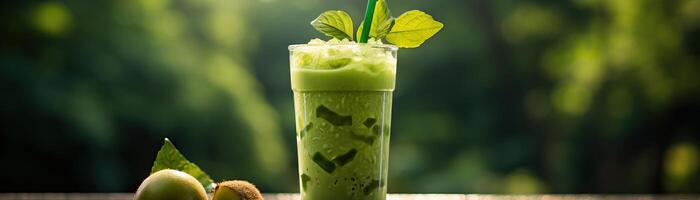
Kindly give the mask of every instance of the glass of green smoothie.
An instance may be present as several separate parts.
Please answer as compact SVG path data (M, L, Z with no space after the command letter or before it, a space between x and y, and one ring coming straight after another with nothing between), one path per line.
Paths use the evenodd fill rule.
M350 16L346 12L338 10L326 11L310 23L314 28L332 39L328 40L313 39L307 44L289 45L290 59L291 85L294 97L300 187L302 200L385 200L387 191L387 177L392 101L392 93L395 89L398 48L416 48L439 31L444 25L423 12L416 10L408 11L396 18L391 15L385 0L368 0L365 18L358 28L356 37L358 41L353 41L354 25ZM392 44L383 44L383 39Z
M391 118L392 92L395 87L397 47L392 45L347 43L327 43L319 42L315 44L291 45L289 49L291 54L291 77L295 106L299 170L301 185L301 196L303 200L357 199L372 200L385 200Z

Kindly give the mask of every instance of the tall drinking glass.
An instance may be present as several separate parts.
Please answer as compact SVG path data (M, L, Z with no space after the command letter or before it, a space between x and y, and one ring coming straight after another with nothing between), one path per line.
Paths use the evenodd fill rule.
M290 59L291 83L294 95L301 200L384 200L386 196L387 174L392 98L392 93L395 87L397 47L389 45L351 44L289 45Z

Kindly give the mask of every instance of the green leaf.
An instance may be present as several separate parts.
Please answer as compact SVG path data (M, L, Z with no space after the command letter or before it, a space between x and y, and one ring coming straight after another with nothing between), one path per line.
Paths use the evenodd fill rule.
M338 10L334 10L330 11L327 11L323 13L317 18L310 23L315 29L324 34L341 40L347 38L350 40L353 40L353 23L351 18L346 12Z
M192 176L198 180L205 188L209 192L211 192L215 186L214 181L203 171L195 164L186 159L176 148L172 142L168 138L164 138L164 143L158 153L151 170L151 174L164 169L172 169L182 171Z
M391 16L390 11L387 6L385 0L378 0L375 7L374 16L372 20L372 24L369 35L370 38L382 39L389 33L391 29L394 25L395 19ZM364 21L359 25L356 35L357 38L359 38L363 31Z
M386 37L387 41L399 47L406 48L414 48L420 46L425 41L434 35L442 29L443 24L435 20L429 15L421 11L415 10L405 12L405 13L398 17L391 31Z

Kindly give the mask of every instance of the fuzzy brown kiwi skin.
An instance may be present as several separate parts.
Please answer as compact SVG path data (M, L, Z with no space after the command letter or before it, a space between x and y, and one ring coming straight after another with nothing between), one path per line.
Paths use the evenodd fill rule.
M218 190L222 188L220 187L225 187L233 191L238 193L243 200L263 200L263 197L259 190L252 184L246 181L238 180L235 180L231 181L225 181L218 184L217 183L216 190Z

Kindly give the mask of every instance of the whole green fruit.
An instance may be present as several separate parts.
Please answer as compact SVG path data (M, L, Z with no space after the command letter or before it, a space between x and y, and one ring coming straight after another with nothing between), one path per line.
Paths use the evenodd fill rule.
M133 199L136 200L207 200L208 198L207 194L203 186L195 178L188 174L177 170L165 169L152 174L143 181L139 187Z

